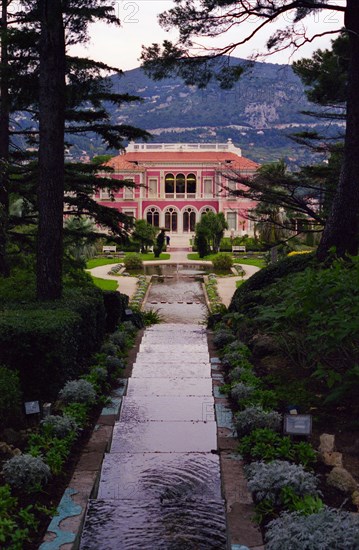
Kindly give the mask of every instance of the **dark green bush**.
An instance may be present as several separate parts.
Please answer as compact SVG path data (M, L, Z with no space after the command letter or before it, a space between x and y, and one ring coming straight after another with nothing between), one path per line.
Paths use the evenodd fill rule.
M129 253L124 259L124 263L125 267L129 270L134 269L142 269L143 265L143 262L140 254L138 253Z
M18 374L16 371L12 371L3 366L0 366L0 431L7 426L14 424L21 414L21 397L20 382Z
M7 309L1 312L0 321L0 363L19 373L20 383L25 400L52 400L67 380L74 378L81 374L88 358L97 350L103 338L105 313L102 292L91 285L86 285L80 289L65 288L63 299L59 301L38 303L29 299L21 302L21 310L18 303L9 300Z
M128 306L129 301L129 297L116 291L103 291L103 296L106 313L106 332L111 332L115 331L118 325L123 319L125 315L125 311Z
M213 258L212 262L214 269L221 271L229 271L233 264L233 262L231 254L225 253L220 253L215 257Z
M76 374L80 335L81 319L79 315L67 309L47 310L36 309L38 310L10 310L2 312L0 319L0 361L11 369L19 372L20 381L25 400L32 400L44 398L48 400L55 398L59 390L68 378L72 378Z
M206 256L210 252L208 243L206 237L203 233L204 232L198 232L195 238L195 247L198 252L200 258L202 258Z
M236 291L232 299L229 309L230 312L235 312L240 310L242 305L248 298L248 293L254 293L255 291L259 291L272 284L283 277L291 273L296 273L304 270L308 267L316 265L316 259L310 254L303 255L288 257L257 272L242 284Z

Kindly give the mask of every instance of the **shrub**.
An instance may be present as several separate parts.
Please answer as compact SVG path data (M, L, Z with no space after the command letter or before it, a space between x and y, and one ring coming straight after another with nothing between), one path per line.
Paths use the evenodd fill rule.
M125 321L121 324L120 329L120 330L132 336L135 336L138 330L136 326L130 321Z
M77 432L78 426L76 422L73 417L65 415L64 416L56 415L50 415L41 421L41 426L44 433L54 437L61 438L66 437L69 433L73 432Z
M267 428L278 432L281 426L282 418L281 414L275 411L266 411L260 406L257 405L248 407L242 411L237 413L235 417L235 424L237 431L239 437L247 434L257 428Z
M95 391L98 396L111 388L107 382L108 376L107 369L101 366L93 366L88 374L85 375L81 378L91 383Z
M221 329L221 330L216 331L214 335L213 340L214 345L218 348L222 348L223 347L227 344L231 342L236 338L230 330Z
M19 377L18 373L0 365L0 430L9 425L10 421L13 421L21 415L21 394Z
M122 350L125 350L128 346L130 338L129 337L128 333L118 330L112 334L109 338L109 342L113 344Z
M29 493L38 491L47 483L50 478L51 474L49 466L45 463L43 459L39 457L34 457L29 454L24 454L13 457L3 464L3 474L6 483L13 486L22 491Z
M117 347L113 342L109 341L103 344L100 349L100 353L110 356L116 357L118 352L118 348Z
M266 533L266 550L357 550L358 544L359 520L357 516L348 512L335 510L330 508L326 508L318 513L305 516L298 513L284 513L278 518L269 523Z
M111 356L107 356L105 360L106 367L107 367L110 373L118 373L120 369L121 369L125 368L125 364L123 359L116 357Z
M242 376L244 372L249 368L240 366L236 366L228 373L228 377L231 382L236 382L240 381ZM229 366L226 359L224 366Z
M124 260L124 264L127 270L143 269L143 262L140 254L136 253L130 253L125 256Z
M88 406L83 403L70 403L63 408L63 415L72 418L75 422L79 428L85 427L87 421L88 415Z
M251 386L247 386L241 382L232 387L231 390L230 395L231 393L231 398L236 401L240 401L241 399L245 399L249 397L253 392L255 387Z
M72 446L76 438L76 433L72 431L67 434L67 435L60 438L58 437L54 437L48 433L40 434L34 433L29 436L29 448L28 452L35 458L42 457L44 461L49 467L52 474L59 475L62 471L64 465L70 454Z
M287 436L283 437L279 434L267 428L259 428L252 431L250 435L244 436L240 442L239 447L240 453L248 460L257 460L270 461L280 459L296 462L300 462L304 467L308 467L315 463L317 457L316 453L309 443L303 442L295 443Z
M38 523L33 512L33 506L29 505L22 509L19 505L18 499L11 494L11 489L9 485L4 485L0 487L0 535L1 547L13 550L22 550L26 547L26 543L30 541L30 536L38 531Z
M288 487L292 488L296 495L300 496L309 495L318 495L318 480L313 474L306 472L302 466L285 461L279 460L275 460L269 463L263 462L254 462L245 468L245 472L248 479L248 487L258 501L267 499L277 504L282 504L281 497L282 488Z
M242 284L236 291L232 299L229 309L230 312L240 311L244 300L249 292L250 293L261 290L271 284L291 273L296 273L303 270L312 265L316 265L315 260L311 254L310 254L288 257L257 272Z
M195 247L198 251L199 257L202 258L209 254L210 251L207 239L203 231L197 231L195 239Z
M81 374L83 364L98 347L103 337L104 329L104 308L102 292L90 285L80 289L64 288L64 299L57 301L38 303L29 300L21 303L21 311L18 303L11 303L8 308L0 313L0 361L13 371L18 371L24 400L53 400L65 382Z
M95 403L96 397L96 393L92 384L85 380L80 379L67 382L63 389L59 392L59 399L66 404L77 402L78 403L92 404Z
M128 307L129 297L116 291L103 291L103 296L104 304L106 312L106 332L113 332L124 317L126 308Z
M215 270L222 271L226 271L230 270L233 264L232 254L223 253L219 253L212 259L212 263Z

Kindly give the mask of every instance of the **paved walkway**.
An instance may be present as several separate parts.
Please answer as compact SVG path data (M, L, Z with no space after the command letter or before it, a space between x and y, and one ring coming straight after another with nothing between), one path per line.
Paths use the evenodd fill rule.
M133 277L122 277L109 275L110 265L105 265L90 270L92 275L99 278L116 280L119 284L118 291L127 295L131 298L136 291L137 278ZM238 280L242 280L242 277L218 277L218 291L223 303L228 307L231 301L233 295L236 289L236 283ZM171 256L169 260L155 260L144 263L148 265L155 264L171 264L175 263L182 264L211 264L211 262L196 261L187 259L188 250L174 250L168 249ZM245 273L243 279L247 279L260 269L254 266L239 264L244 269Z
M161 549L170 550L217 550L226 548L226 529L225 506L221 493L220 467L217 449L217 433L214 412L214 401L206 331L197 325L181 324L164 324L148 328L144 334L123 402L119 421L115 424L110 452L105 455L97 498L90 501L80 546L81 550ZM171 342L171 355L167 355L169 342Z

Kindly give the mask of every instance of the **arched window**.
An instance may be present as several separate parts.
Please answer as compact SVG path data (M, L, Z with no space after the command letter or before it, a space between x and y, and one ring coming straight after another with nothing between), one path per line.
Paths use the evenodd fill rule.
M178 216L177 211L172 207L170 207L166 209L165 214L165 226L166 230L173 232L177 232L178 222Z
M213 207L209 206L202 208L200 213L201 217L204 213L205 214L209 212L213 212L216 213L215 209Z
M187 207L183 213L183 231L186 232L193 232L195 231L196 219L196 211L191 207Z
M171 173L165 175L165 192L166 196L168 194L173 195L174 193L174 175Z
M156 207L152 207L147 210L147 212L146 219L148 223L155 227L159 227L160 223L159 222L159 212L157 208Z
M196 195L196 175L192 173L189 173L187 177L187 191L186 189L187 195L190 194Z
M183 198L185 193L185 188L186 180L184 174L180 174L182 173L176 175L176 196L181 195Z

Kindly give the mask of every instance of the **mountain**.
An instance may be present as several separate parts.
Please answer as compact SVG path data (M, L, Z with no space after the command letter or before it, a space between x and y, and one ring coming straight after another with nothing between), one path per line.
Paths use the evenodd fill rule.
M116 108L112 105L108 106L113 122L128 124L140 127L149 131L156 142L224 142L230 137L236 145L242 148L243 155L261 163L284 158L290 165L294 166L320 160L308 148L300 147L288 135L306 129L317 131L322 134L338 135L343 129L340 122L335 123L303 115L301 111L314 110L314 105L308 102L302 82L294 73L291 66L256 62L247 69L231 90L222 90L217 82L210 82L205 89L200 89L196 86L187 85L179 78L169 78L159 81L153 81L139 68L125 72L123 76L111 76L114 90L118 92L141 96L143 101ZM91 156L105 152L99 138L79 136L71 139L74 143L71 153L78 158L84 151ZM231 58L231 63L244 65L249 63L243 60Z

